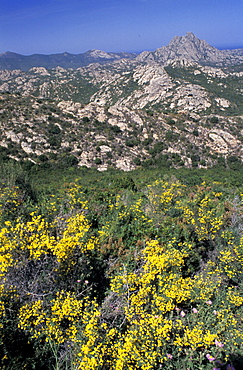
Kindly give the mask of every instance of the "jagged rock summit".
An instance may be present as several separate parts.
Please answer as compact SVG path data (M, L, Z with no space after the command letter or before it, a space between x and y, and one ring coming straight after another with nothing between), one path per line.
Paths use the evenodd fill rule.
M238 55L241 53L235 53L235 50L230 51L220 50L210 45L204 40L199 39L191 32L187 32L185 36L176 36L172 39L168 45L157 49L153 52L144 52L140 54L137 58L138 61L149 62L155 62L163 64L168 64L168 62L179 59L194 61L202 65L220 65L223 63L228 64L232 64L239 63L243 61L242 55Z

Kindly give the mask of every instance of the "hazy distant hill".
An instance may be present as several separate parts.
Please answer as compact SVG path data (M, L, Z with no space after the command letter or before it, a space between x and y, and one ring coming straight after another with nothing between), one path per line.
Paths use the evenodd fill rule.
M30 68L37 67L44 67L48 69L54 68L58 66L65 68L73 68L75 69L80 67L85 66L91 63L98 63L103 64L124 58L133 59L138 55L134 53L128 53L124 52L118 53L107 53L103 51L97 50L91 50L84 53L75 55L66 52L59 54L44 55L42 54L35 54L28 56L23 55L10 52L0 54L0 70L6 69L10 70L19 69L27 72Z

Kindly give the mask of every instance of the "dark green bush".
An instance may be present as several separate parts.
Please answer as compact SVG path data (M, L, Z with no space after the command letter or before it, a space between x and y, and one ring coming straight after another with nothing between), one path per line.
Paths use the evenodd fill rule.
M99 158L95 158L95 161L94 159L95 164L99 165L102 164L102 160Z

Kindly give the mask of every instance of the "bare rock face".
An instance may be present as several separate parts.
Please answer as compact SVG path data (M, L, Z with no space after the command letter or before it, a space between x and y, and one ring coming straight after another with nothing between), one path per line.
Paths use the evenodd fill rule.
M116 160L116 168L117 168L124 171L130 171L134 169L135 169L136 166L132 163L130 158L127 158L123 157L125 158Z
M42 76L49 76L50 74L46 68L42 67L34 67L29 70L29 71Z
M168 60L165 64L165 66L179 67L184 68L193 67L197 67L200 65L196 62L194 62L190 60L183 58L178 59ZM199 73L201 73L200 71Z
M87 152L83 152L81 155L80 160L78 164L80 166L85 166L89 168L92 167L92 163L90 159L91 159L89 153Z
M0 85L0 91L2 92L9 91L9 84L7 83L2 83L4 84Z
M101 145L100 148L101 154L104 154L112 151L112 150L109 146L105 145Z
M11 140L13 142L19 144L22 136L22 134L17 134L12 130L8 131L5 131L6 138Z
M8 80L8 79L16 76L23 75L23 72L20 70L2 70L4 71L0 71L0 79L4 81L4 80Z
M214 62L215 63L221 60L225 59L223 53L217 49L209 45L205 40L201 40L196 37L193 33L189 32L184 36L175 36L171 41L167 47L161 48L156 51L157 56L164 53L167 59L172 60L178 58L183 58L198 62L199 63L205 64L206 61Z
M62 101L58 103L58 107L61 108L64 112L69 113L77 114L81 108L81 104L79 103L75 103L71 101Z
M228 100L224 98L215 98L216 103L217 101L218 106L222 107L223 109L226 108L230 107L230 103L229 100Z
M128 100L131 105L138 109L142 109L149 103L156 103L162 101L171 95L171 91L174 86L171 78L161 66L154 64L156 65L149 65L142 67L138 67L135 72L133 77L135 81L137 81L138 85L143 87L140 91L136 91Z
M34 153L34 152L29 144L25 142L21 142L21 146L25 153L26 152L27 154L31 154Z
M209 45L189 32L184 36L175 36L168 45L158 49L154 52L143 52L135 60L130 58L122 59L120 54L108 53L97 50L92 50L86 53L86 57L108 60L113 57L112 64L92 63L87 66L76 69L66 69L60 66L48 70L43 67L33 67L26 73L20 70L6 71L0 71L0 92L17 92L26 96L30 94L43 98L58 100L59 105L63 101L71 103L65 108L65 112L81 118L96 113L98 121L103 122L107 119L105 109L117 109L120 113L110 112L109 122L113 125L117 125L123 130L127 129L127 119L142 125L141 117L135 116L131 117L127 112L123 115L126 109L133 111L137 109L144 109L150 106L159 105L164 108L169 107L179 112L202 112L211 107L217 106L222 112L235 105L228 99L224 98L222 91L227 92L230 86L229 78L239 78L238 90L241 95L243 90L240 84L243 72L238 69L234 70L218 67L223 60L224 67L237 59L233 58L243 58L243 54L236 51L231 55L228 51L221 51ZM217 84L217 89L210 90L210 84ZM81 102L86 107L77 107ZM72 57L67 52L65 58Z
M222 69L208 66L203 66L202 68L201 66L201 71L205 73L209 76L216 78L225 78L227 77L227 73L225 73Z
M241 144L239 140L238 140L232 135L228 132L222 130L218 130L216 129L208 135L211 140L211 144L209 141L208 145L213 149L213 151L218 153L225 154L231 153L231 151L235 149Z
M179 111L186 111L184 110L193 111L201 111L205 110L211 106L211 103L208 97L208 95L207 91L203 88L197 85L190 84L186 84L188 85L181 86L177 88L172 99L172 104L171 102L170 106L172 109L176 107L176 105L179 109Z

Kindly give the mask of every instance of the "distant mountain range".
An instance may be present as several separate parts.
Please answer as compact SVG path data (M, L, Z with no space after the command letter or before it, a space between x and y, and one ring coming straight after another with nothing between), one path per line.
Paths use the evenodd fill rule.
M66 52L58 54L45 55L41 54L35 54L27 56L11 52L7 52L0 54L0 70L6 69L11 70L18 69L26 71L34 67L44 67L48 69L54 68L58 66L65 68L71 68L75 69L86 66L92 63L107 64L122 59L135 59L141 62L156 62L163 65L172 60L184 58L188 60L195 61L203 65L219 66L226 65L233 65L243 63L243 49L224 50L220 50L209 45L206 41L198 39L193 33L189 32L184 36L175 36L168 45L157 49L153 52L145 51L139 54L122 52L118 53L108 53L104 51L96 50L92 50L79 54L71 54Z
M28 71L30 69L34 67L44 67L48 69L51 69L59 66L63 68L71 68L75 69L94 63L105 64L117 60L124 58L129 59L133 59L137 57L137 53L128 53L124 52L118 53L107 53L103 51L97 50L91 50L81 54L71 54L66 52L58 54L45 55L41 54L35 54L28 56L23 55L11 52L8 52L0 54L0 70L8 69L9 70L19 69L24 71Z

